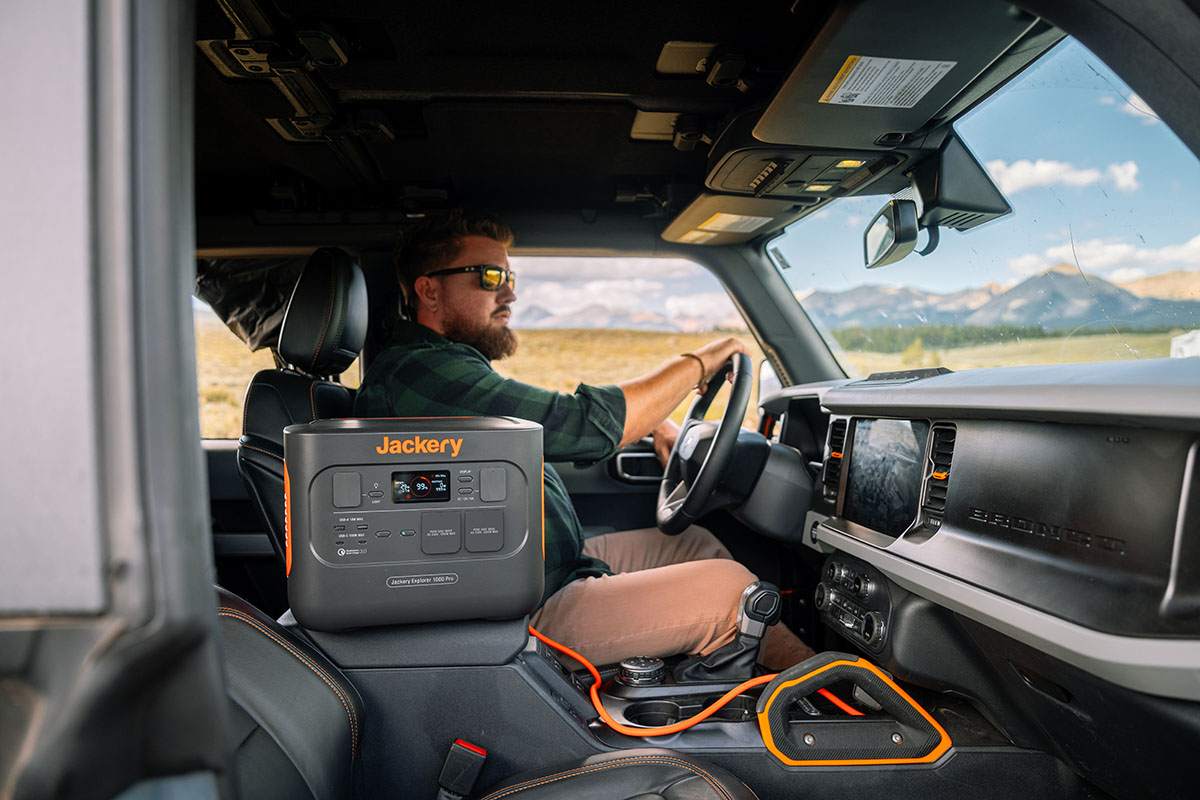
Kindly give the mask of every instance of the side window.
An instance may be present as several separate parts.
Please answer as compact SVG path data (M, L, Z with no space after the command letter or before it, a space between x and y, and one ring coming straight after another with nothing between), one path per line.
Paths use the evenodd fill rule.
M763 356L721 283L704 267L686 259L563 257L515 257L510 260L518 278L511 324L521 341L517 354L494 365L502 375L555 390L572 393L579 382L595 385L616 384L655 370L667 358L694 350L719 337L734 335L746 343L756 366ZM708 413L710 418L724 411L726 393L721 393ZM757 397L751 397L746 424L753 425L757 412ZM690 397L671 415L678 423L685 413Z
M253 375L262 369L273 369L276 365L269 349L252 352L224 323L208 306L199 300L193 298L193 316L195 336L201 436L205 439L237 439L241 434L243 403L246 389ZM357 359L341 377L341 382L356 389L360 376L359 363Z

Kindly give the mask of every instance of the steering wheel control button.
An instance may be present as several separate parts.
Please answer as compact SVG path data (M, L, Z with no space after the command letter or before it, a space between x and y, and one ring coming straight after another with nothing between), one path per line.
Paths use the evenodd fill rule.
M655 657L636 656L622 660L618 667L618 681L626 685L635 686L654 685L661 684L665 679L665 664L662 659Z
M461 513L457 512L423 512L421 520L421 548L423 553L431 555L456 553L461 549L462 529Z
M354 508L360 505L362 496L361 485L361 475L356 472L340 472L333 475L333 505L337 508Z
M499 509L493 510L465 511L465 547L468 552L478 553L500 551L503 546L503 511Z

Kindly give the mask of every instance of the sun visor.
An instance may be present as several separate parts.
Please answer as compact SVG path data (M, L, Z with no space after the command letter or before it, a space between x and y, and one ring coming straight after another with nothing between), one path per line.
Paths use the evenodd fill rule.
M905 135L919 130L1005 51L1039 23L1037 19L1004 3L987 4L952 0L912 0L902 3L883 0L840 5L753 128L753 136L761 142L842 149L864 149L902 142Z
M684 244L725 245L741 243L781 228L818 204L817 200L807 203L792 201L777 201L754 198L702 193L677 216L661 235L664 240Z

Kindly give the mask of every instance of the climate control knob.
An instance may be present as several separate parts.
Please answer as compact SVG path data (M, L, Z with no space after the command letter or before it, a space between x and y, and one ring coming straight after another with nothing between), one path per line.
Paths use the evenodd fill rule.
M882 615L876 611L870 611L862 618L859 631L865 641L870 645L874 646L882 643L885 635L885 623Z
M870 578L861 575L857 575L853 578L852 585L852 590L859 598L865 600L869 598L873 591L874 585Z
M827 610L830 606L831 593L827 584L821 581L816 587L814 600L817 609L821 611Z

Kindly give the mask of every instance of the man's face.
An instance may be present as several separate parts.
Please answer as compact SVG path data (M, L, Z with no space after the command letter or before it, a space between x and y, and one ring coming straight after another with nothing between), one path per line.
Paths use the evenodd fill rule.
M439 281L442 289L442 304L441 323L442 331L449 339L474 346L490 360L498 360L513 354L518 346L516 335L508 326L511 313L511 305L517 298L512 288L505 283L496 291L483 290L477 272L433 276L431 280ZM480 265L492 265L509 268L508 255L504 245L487 237L468 236L463 238L461 252L446 268Z

